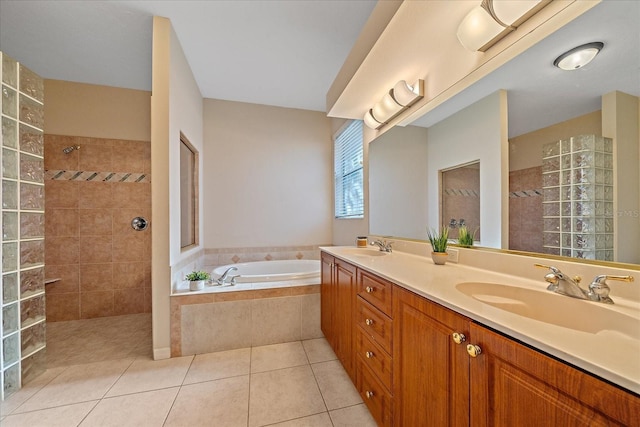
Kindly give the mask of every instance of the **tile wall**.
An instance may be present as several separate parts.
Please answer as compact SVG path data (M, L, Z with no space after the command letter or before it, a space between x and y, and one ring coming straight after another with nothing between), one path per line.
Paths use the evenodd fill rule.
M2 294L0 316L2 327L0 331L0 394L3 399L14 392L45 369L45 345L44 238L44 177L43 154L44 98L43 80L21 64L0 52L1 68L2 156Z
M45 231L46 235L45 253L46 263L45 273L47 280L60 279L46 286L47 306L47 320L53 322L147 312L151 312L151 230L135 231L130 224L133 217L142 216L151 222L150 169L150 142L53 135L46 134L44 138L46 207ZM80 146L66 155L63 151L65 147Z
M446 171L442 175L442 211L443 225L449 225L453 218L456 222L456 226L449 229L449 237L452 239L458 239L458 229L457 229L462 219L470 232L474 232L474 236L476 240L480 240L480 183L479 168L471 166L466 167L461 167Z
M543 253L543 213L542 166L529 168L509 172L509 249L514 250Z

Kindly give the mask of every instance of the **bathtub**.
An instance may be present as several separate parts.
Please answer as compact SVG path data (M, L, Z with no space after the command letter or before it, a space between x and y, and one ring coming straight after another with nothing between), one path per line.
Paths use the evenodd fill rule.
M261 261L232 264L216 267L211 274L213 282L200 291L189 291L189 282L181 282L173 292L179 294L187 293L194 294L207 293L228 292L257 289L263 289L311 285L316 285L320 283L320 260L275 260L273 261ZM214 281L222 276L230 267L234 267L238 270L230 272L228 283L232 276L239 275L235 280L235 285L218 286Z
M222 286L210 284L200 291L189 291L189 281L180 282L172 293L170 302L171 322L171 356L174 357L318 338L323 336L320 323L320 260L278 260L231 264L215 268L212 272L213 282L232 266L239 270L231 272L228 277L239 274L235 285Z

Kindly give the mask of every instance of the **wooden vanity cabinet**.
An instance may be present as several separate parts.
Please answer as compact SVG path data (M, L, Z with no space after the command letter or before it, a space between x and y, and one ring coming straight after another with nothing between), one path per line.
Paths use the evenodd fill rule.
M351 379L355 382L354 344L353 331L354 327L353 320L356 292L356 267L346 262L322 252L321 257L321 328L323 332Z
M466 350L466 342L457 345L452 339L453 333L469 336L469 319L402 288L395 286L393 296L393 336L394 340L393 365L394 425L398 427L417 426L469 426L469 368L470 358Z
M471 425L481 427L529 425L534 426L640 426L640 398L630 393L575 368L477 324L473 323L469 327L472 341L482 349L482 354L470 359Z
M416 294L327 254L322 253L321 311L323 332L350 376L374 418L380 426L410 427L437 426L509 427L516 426L640 426L640 397L481 325L468 318ZM474 357L468 352L467 345L478 346L480 352Z

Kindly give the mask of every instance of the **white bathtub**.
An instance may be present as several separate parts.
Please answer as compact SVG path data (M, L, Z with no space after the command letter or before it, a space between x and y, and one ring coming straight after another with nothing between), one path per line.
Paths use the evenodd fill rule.
M225 265L215 268L212 272L212 285L206 285L202 291L189 291L189 282L183 282L175 289L174 294L180 294L187 293L194 294L239 291L245 290L277 288L320 284L320 260L275 260L273 261L259 261ZM231 267L235 267L238 271L233 271L228 274L227 284L231 277L238 275L234 285L218 286L215 281Z

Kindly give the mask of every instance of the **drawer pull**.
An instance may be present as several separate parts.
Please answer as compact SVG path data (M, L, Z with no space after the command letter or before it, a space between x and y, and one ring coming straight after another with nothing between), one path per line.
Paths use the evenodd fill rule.
M370 286L367 286L365 289L367 293L371 293L374 292L374 288Z
M369 326L373 325L374 321L371 319L367 319L369 318L365 319L365 324Z
M374 357L374 353L370 351L366 351L365 354L366 358L370 359Z
M374 392L372 391L368 391L368 389L365 393L365 395L368 399L372 399L374 395Z
M457 344L461 344L461 343L466 341L466 336L462 333L461 333L456 332L452 334L453 341Z
M478 345L468 344L467 347L467 351L470 356L475 358L476 357L482 353L482 351L480 347Z

